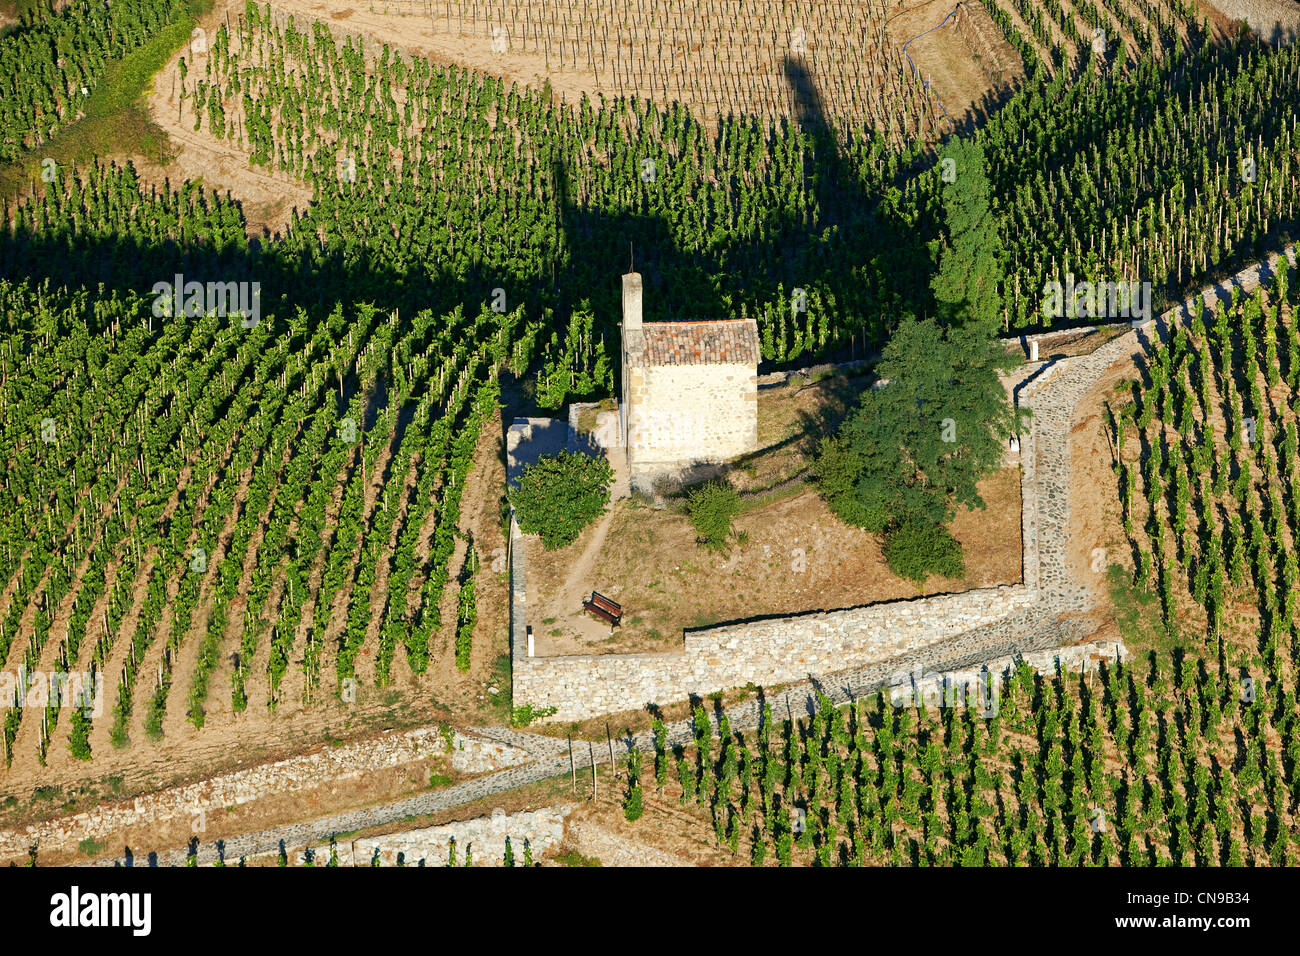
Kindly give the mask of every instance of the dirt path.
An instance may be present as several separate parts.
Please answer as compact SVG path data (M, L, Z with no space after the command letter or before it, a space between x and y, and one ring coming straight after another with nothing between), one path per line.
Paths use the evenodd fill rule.
M573 565L562 586L561 596L566 605L581 603L582 597L586 590L586 582L590 580L595 568L595 563L606 538L614 517L613 510L608 510L600 520L582 553Z

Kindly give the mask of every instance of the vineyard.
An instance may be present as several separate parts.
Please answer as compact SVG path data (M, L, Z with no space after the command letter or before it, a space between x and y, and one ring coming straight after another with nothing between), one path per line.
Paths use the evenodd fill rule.
M755 0L707 0L688 9L659 0L641 4L618 4L608 0L566 0L562 3L543 3L532 0L401 0L388 4L381 1L370 12L429 21L430 32L483 41L497 55L521 54L539 58L547 73L579 72L588 93L682 104L707 123L724 117L756 116L768 122L805 114L820 89L823 112L836 123L849 122L875 127L895 145L933 136L950 127L935 97L909 63L901 43L885 29L890 10L884 0L822 0L809 4L771 4ZM790 84L793 71L808 79L806 83Z
M890 302L922 308L925 296L913 226L929 234L938 228L932 156L915 134L900 151L885 126L835 114L811 65L790 64L787 89L820 92L797 126L748 114L707 125L681 108L630 97L555 105L544 95L384 49L366 54L360 38L339 37L319 22L307 30L267 9L250 8L232 35L221 26L208 54L182 65L176 108L185 123L236 143L251 161L302 179L317 191L307 222L329 240L346 222L351 239L402 269L430 262L536 300L550 296L563 315L577 309L559 290L590 288L599 314L615 303L608 276L580 272L595 251L630 244L668 318L727 311L755 315L765 327L765 358L780 362L880 338L876 306ZM1295 51L1217 45L1170 9L1153 6L1127 30L1151 42L1133 62L1087 47L1088 69L1032 70L1032 78L979 132L998 197L1007 262L1006 327L1050 325L1040 306L1043 281L1074 276L1151 281L1167 302L1205 271L1247 257L1296 214L1298 74ZM371 228L366 212L377 203L400 217L396 229ZM425 193L443 189L444 215L430 222ZM594 363L567 353L554 359L580 373ZM1046 218L1060 225L1052 231L1025 228ZM508 240L484 250L484 231ZM742 260L747 282L727 281ZM467 184L454 181L462 167L473 171ZM818 133L825 122L838 134L829 140ZM793 305L795 288L806 291L802 307Z
M711 834L723 863L785 866L1294 865L1295 762L1300 755L1300 718L1293 689L1260 680L1255 697L1243 703L1239 678L1191 655L1179 661L1154 656L1106 670L1101 676L1038 678L1025 667L1004 687L996 716L985 721L975 707L898 708L882 696L839 710L824 699L813 718L781 719L767 703L759 730L741 733L697 707L694 743L655 750L653 780L627 787L629 804L647 803L647 815L686 813L686 823Z
M631 263L645 276L647 320L755 316L767 368L862 356L881 346L902 314L933 314L933 250L951 237L942 202L943 136L960 128L983 153L1002 250L1004 329L1047 327L1041 291L1048 280L1151 281L1158 307L1293 232L1300 186L1300 49L1225 37L1170 0L986 0L982 8L1023 62L1016 86L1001 89L978 129L952 122L879 2L768 5L760 18L749 0L711 0L693 11L665 4L433 2L374 4L377 12L541 58L548 68L590 72L592 95L569 96L369 41L339 20L300 20L269 3L207 20L206 39L179 50L174 81L154 90L183 127L260 169L306 184L315 198L279 231L252 236L238 197L192 181L146 186L130 163L105 161L37 180L6 208L0 240L0 672L84 673L105 686L101 714L48 702L3 709L5 762L98 757L256 714L266 719L347 699L357 686L431 695L459 672L484 677L494 649L481 640L492 547L466 533L466 492L478 448L504 404L552 409L617 388L619 275ZM1292 283L1282 276L1261 298L1248 297L1181 332L1113 420L1138 586L1155 589L1168 627L1204 624L1206 658L1143 660L1106 674L1099 684L1019 679L997 725L864 708L804 725L769 721L759 739L724 734L679 781L729 845L753 839L781 860L1103 860L1276 858L1292 825L1293 701L1277 688L1294 663L1296 388L1300 362ZM157 1L42 10L0 39L4 121L0 161L31 159L75 119L108 65L181 16L184 3ZM261 290L257 314L190 303L186 282ZM1246 666L1265 689L1238 706L1237 668ZM1097 806L1114 822L1110 837L1081 831ZM156 286L175 281L181 309L159 311ZM1264 739L1283 740L1286 758L1231 741ZM1214 761L1236 776L1201 778ZM811 825L794 839L796 805ZM1259 647L1241 637L1258 619Z
M1176 329L1170 347L1157 351L1141 382L1133 384L1132 400L1112 410L1124 528L1133 548L1137 583L1159 595L1162 623L1172 634L1189 623L1208 637L1207 649L1219 666L1236 665L1230 651L1241 639L1253 643L1271 680L1293 682L1297 650L1294 586L1300 571L1295 550L1300 537L1300 503L1296 495L1298 389L1300 385L1300 335L1296 321L1299 298L1284 256L1274 279L1252 295L1234 294L1230 302L1194 309L1190 323Z
M886 694L839 709L823 696L812 718L779 717L784 703L767 701L757 732L735 732L726 719L695 708L693 742L670 748L662 722L657 723L653 787L635 776L636 754L629 759L624 798L629 821L641 813L687 816L721 856L759 865L1295 865L1300 709L1295 680L1300 644L1293 597L1299 512L1295 487L1300 300L1285 256L1260 291L1207 307L1199 301L1140 373L1109 393L1107 429L1116 452L1115 483L1133 560L1110 568L1110 586L1134 612L1125 639L1147 647L1129 663L1103 666L1100 673L1041 675L1021 664L992 706L898 706Z
M156 738L167 709L181 709L195 728L204 726L215 668L233 652L229 707L235 711L334 694L355 677L363 646L373 653L373 682L388 684L397 654L416 675L426 670L456 541L460 498L480 431L496 410L499 371L508 363L526 364L530 334L514 314L418 313L404 320L363 304L347 315L340 307L312 322L305 311L265 316L252 327L202 311L142 322L150 304L137 295L98 296L5 281L0 289L9 316L28 316L32 325L9 335L3 360L5 485L2 575L7 609L0 627L0 655L26 674L59 670L99 675L107 687L103 721L115 746L127 745L137 724ZM44 759L66 707L55 694L39 718L30 706L8 709L4 726L5 759L27 734ZM130 187L126 173L112 169L72 183L59 220L106 209ZM88 759L94 722L79 708L66 729L72 754ZM204 207L192 194L151 197L159 217ZM244 235L220 203L208 216ZM256 660L261 699L250 700L249 679Z

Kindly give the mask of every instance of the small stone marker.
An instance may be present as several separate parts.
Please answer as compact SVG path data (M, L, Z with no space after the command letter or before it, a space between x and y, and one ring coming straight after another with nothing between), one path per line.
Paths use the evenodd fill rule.
M1029 343L1029 362L1035 362L1039 361L1039 343L1035 340L1031 340Z

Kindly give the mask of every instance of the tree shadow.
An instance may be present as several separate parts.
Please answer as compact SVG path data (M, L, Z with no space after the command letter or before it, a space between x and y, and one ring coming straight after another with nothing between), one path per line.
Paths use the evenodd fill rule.
M793 139L803 171L800 192L811 196L808 213L781 198L757 197L753 226L744 234L718 234L688 249L659 197L641 197L617 210L604 209L585 192L562 154L552 161L551 174L560 238L548 267L534 263L503 269L472 262L455 264L419 261L416 255L392 262L365 241L349 238L327 245L306 235L314 220L297 218L283 236L246 239L189 229L185 240L150 238L150 228L122 228L118 234L93 235L46 223L42 232L6 231L0 238L0 275L148 297L154 284L180 274L188 280L261 283L264 311L283 323L300 307L317 323L341 306L347 319L356 303L366 302L383 311L447 313L458 306L475 315L500 287L542 327L542 346L551 331L564 332L567 315L584 300L590 302L607 354L616 355L622 272L634 269L644 276L646 320L718 318L745 311L744 301L780 301L795 288L820 291L821 307L837 323L825 340L791 347L781 360L765 360L764 367L778 367L811 356L832 357L847 349L849 341L882 342L899 308L927 300L929 261L915 223L902 222L877 186L881 181L899 186L912 169L894 153L879 153L880 169L866 169L861 159L874 147L861 131L831 129L819 90L800 60L788 56L782 66L796 106L795 116L772 129L746 118L727 127L733 140L764 142L769 155ZM748 202L756 196L740 171L718 171L733 199ZM434 221L439 211L407 206L393 212L413 213L417 229ZM192 203L199 187L185 183L167 202ZM683 124L703 128L687 113L670 112ZM852 315L871 317L861 329L852 327ZM801 327L808 317L794 313L788 324ZM785 317L767 319L785 329Z

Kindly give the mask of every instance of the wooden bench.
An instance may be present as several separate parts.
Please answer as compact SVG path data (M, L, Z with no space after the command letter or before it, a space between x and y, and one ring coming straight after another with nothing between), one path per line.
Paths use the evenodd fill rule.
M587 611L609 623L612 629L619 627L621 623L622 611L621 605L609 598L593 590L590 599L584 601L583 608Z

